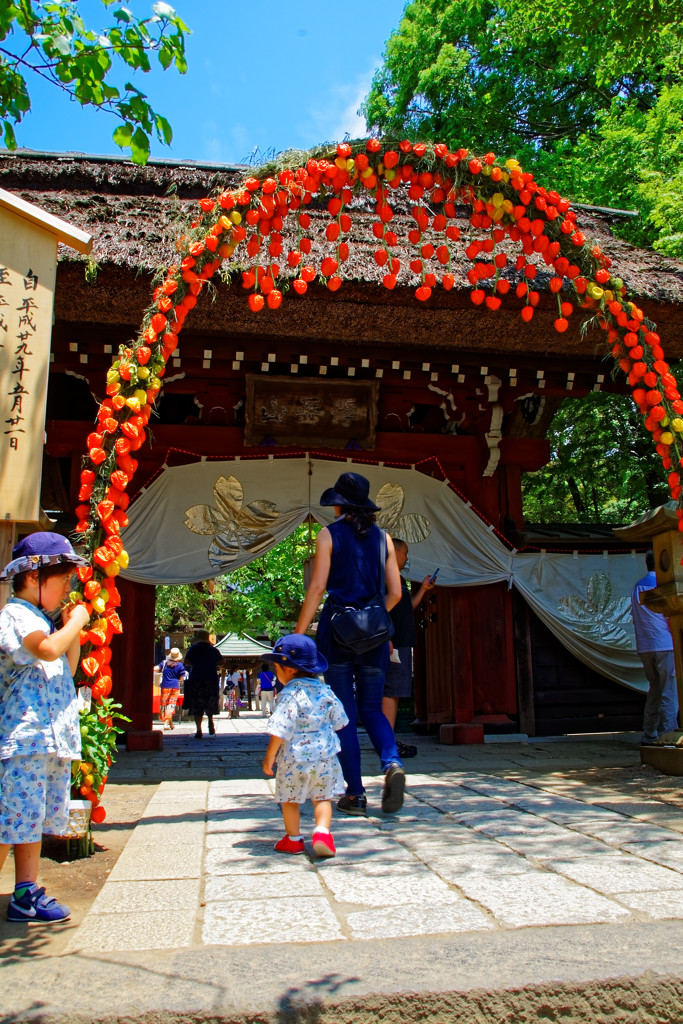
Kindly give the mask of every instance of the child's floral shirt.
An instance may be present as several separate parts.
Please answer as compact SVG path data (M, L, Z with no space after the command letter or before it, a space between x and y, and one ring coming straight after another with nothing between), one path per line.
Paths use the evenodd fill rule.
M0 759L46 752L64 758L77 759L81 753L80 726L76 691L66 655L49 662L34 657L23 645L23 638L38 630L48 635L53 627L49 619L36 607L20 598L12 597L0 613Z
M289 760L300 762L314 762L331 758L341 749L336 732L348 724L348 718L341 703L326 683L315 677L297 677L290 681L283 689L268 723L268 733L284 739L283 755Z

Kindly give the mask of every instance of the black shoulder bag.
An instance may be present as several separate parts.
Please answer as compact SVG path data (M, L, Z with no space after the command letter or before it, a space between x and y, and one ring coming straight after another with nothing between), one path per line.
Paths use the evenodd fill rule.
M385 605L385 560L382 556L386 551L386 534L382 530L379 548L380 593L363 606L337 606L332 610L331 627L334 638L339 645L359 654L375 649L392 637L394 632L393 622Z

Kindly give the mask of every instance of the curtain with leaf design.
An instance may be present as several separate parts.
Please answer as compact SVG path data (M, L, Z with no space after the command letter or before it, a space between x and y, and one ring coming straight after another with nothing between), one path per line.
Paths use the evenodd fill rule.
M407 541L410 547L408 577L418 581L439 566L439 586L483 585L504 581L517 588L546 625L574 656L605 676L640 691L648 688L634 647L629 598L634 582L646 573L642 557L629 554L584 555L511 552L494 530L443 481L411 467L397 468L323 459L265 457L206 462L164 469L129 508L130 524L123 537L131 559L126 578L153 585L194 582L228 572L251 561L281 541L310 515L323 524L331 522L334 510L317 505L321 492L333 485L340 473L350 470L361 473L370 480L370 496L381 509L377 522L393 536Z

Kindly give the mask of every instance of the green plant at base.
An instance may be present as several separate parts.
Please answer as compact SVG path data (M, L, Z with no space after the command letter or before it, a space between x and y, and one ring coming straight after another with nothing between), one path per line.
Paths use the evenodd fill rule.
M110 698L103 698L97 702L93 701L91 708L82 708L80 712L80 724L82 751L81 759L72 762L72 794L75 799L83 798L91 800L93 807L99 805L101 793L107 778L109 767L116 759L116 738L121 729L114 725L114 720L130 722L129 718L119 713L121 706Z
M82 752L81 759L72 761L72 799L90 799L92 806L85 835L67 838L67 854L71 860L91 856L95 851L91 827L93 810L98 807L110 765L116 760L116 735L123 730L113 724L115 718L119 721L131 721L125 716L120 714L121 705L107 697L93 702L89 708L80 708L80 725Z

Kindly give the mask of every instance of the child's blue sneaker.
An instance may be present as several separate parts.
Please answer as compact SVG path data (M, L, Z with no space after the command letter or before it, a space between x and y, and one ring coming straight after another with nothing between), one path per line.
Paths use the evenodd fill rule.
M11 896L7 912L7 921L12 922L27 922L34 921L52 923L67 920L70 916L70 909L53 898L46 896L44 887L38 887L35 883L31 883L28 887L18 887L24 891L18 897L16 890Z

